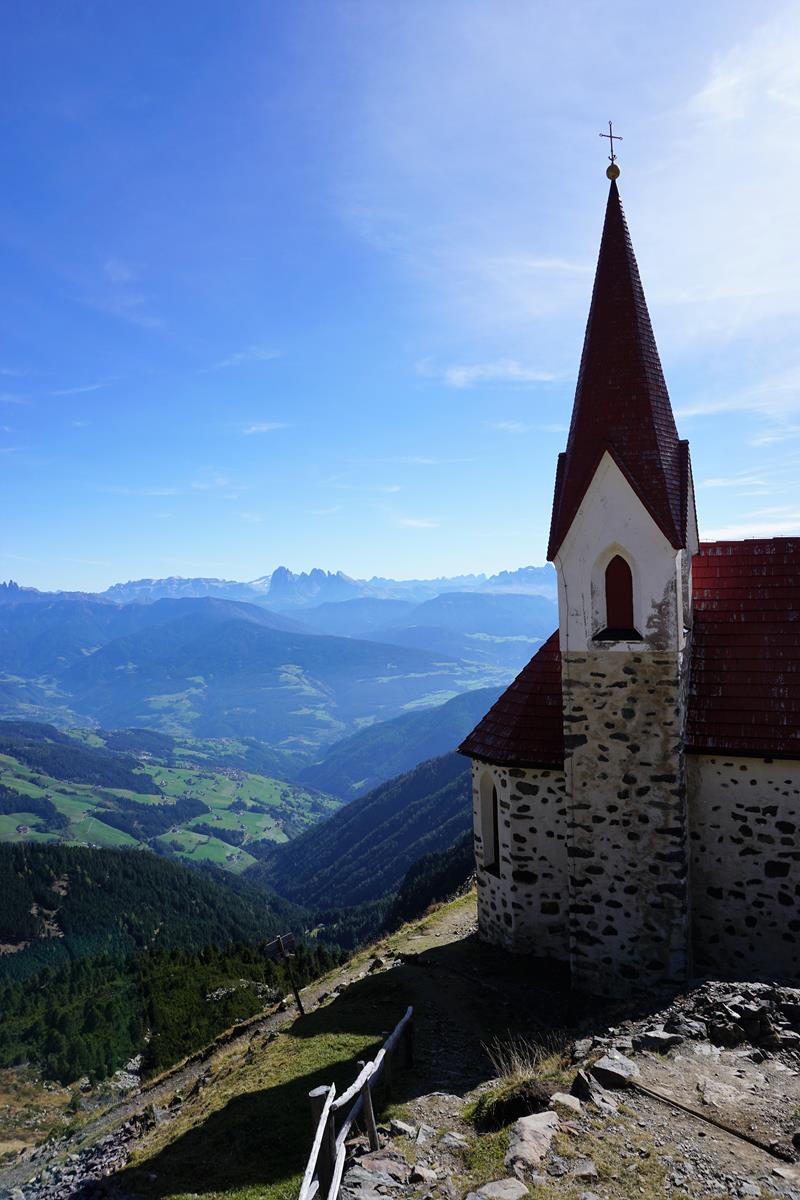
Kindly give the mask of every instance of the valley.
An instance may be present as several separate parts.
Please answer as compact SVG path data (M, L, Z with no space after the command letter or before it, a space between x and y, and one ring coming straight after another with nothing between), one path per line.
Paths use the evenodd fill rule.
M101 734L76 731L72 738L50 727L0 721L0 842L69 843L100 847L146 847L196 864L210 863L238 873L253 865L265 843L283 843L334 811L342 802L313 789L225 764L225 751L235 758L235 750L247 753L242 743L223 743L215 755L215 742L181 742L170 739L171 752L168 762L148 752L136 758L107 751ZM98 763L107 772L102 783L97 782Z
M505 686L552 630L556 621L548 568L525 568L537 579L515 585L539 591L496 590L485 580L475 590L411 591L414 600L392 597L390 588L369 587L366 595L340 581L309 591L309 578L282 576L265 592L249 592L249 600L211 594L198 581L148 581L148 589L125 588L98 596L68 593L41 593L11 585L0 586L0 716L47 721L61 727L145 727L183 738L243 738L256 740L276 754L310 764L334 743L369 726L432 707L481 688Z
M295 975L303 985L463 888L473 872L470 768L453 751L551 629L554 609L545 578L515 580L523 590L493 592L491 581L480 578L398 588L314 573L300 578L278 571L262 591L218 590L208 581L147 581L100 596L34 593L10 586L0 589L0 886L7 901L0 917L0 1083L10 1099L0 1138L8 1158L71 1121L95 1120L126 1086L145 1086L232 1025L255 1020L289 990L285 965L264 955L264 944L282 933L296 938Z

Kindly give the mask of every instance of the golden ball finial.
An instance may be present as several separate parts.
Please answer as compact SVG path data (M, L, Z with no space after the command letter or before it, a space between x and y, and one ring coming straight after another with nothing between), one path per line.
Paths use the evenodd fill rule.
M620 174L620 169L614 162L606 169L606 174L608 179L613 181L619 178Z

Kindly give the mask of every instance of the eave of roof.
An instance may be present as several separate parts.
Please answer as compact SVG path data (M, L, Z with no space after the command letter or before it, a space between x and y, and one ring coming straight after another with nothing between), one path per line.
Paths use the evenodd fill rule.
M564 761L561 674L561 661L558 630L541 647L508 688L458 748L460 753L494 765L562 770Z

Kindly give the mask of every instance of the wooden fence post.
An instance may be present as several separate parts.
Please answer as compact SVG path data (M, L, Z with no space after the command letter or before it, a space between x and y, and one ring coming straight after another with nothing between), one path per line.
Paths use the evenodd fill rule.
M323 1200L327 1197L333 1180L337 1155L334 1112L330 1111L327 1118L325 1130L321 1142L318 1159L319 1197ZM312 1090L309 1094L312 1112L312 1117L315 1131L318 1125L331 1088L325 1085Z
M414 1040L413 1017L408 1022L404 1030L405 1038L405 1064L408 1069L414 1066Z
M365 1128L368 1138L370 1150L374 1151L380 1148L380 1144L374 1112L371 1088L371 1077L368 1076L361 1088L362 1108ZM357 1064L363 1068L367 1063L361 1059Z
M301 997L292 968L291 960L295 955L288 953L285 947L283 938L280 935L277 939L281 960L285 966L300 1014L305 1017L305 1012Z

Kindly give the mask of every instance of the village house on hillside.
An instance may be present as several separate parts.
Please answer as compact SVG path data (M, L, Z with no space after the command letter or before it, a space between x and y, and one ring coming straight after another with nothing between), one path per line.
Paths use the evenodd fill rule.
M613 159L610 189L567 446L557 464L548 558L556 565L559 593L559 627L459 748L472 759L480 936L513 950L568 962L574 986L610 994L703 973L733 977L800 976L800 540L785 538L699 543L688 442L679 439L618 190Z

